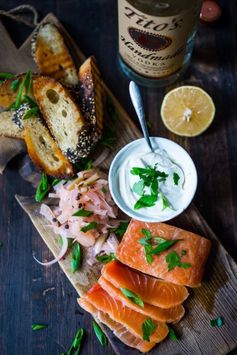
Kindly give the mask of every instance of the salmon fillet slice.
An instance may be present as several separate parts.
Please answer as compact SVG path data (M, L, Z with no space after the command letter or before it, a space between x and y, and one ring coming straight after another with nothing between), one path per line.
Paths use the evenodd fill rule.
M126 306L124 306L122 302L112 297L97 283L82 297L96 308L100 311L108 314L111 319L125 326L131 334L143 340L142 325L144 321L149 318L131 309ZM150 341L157 343L161 342L167 335L169 331L167 326L165 323L159 322L153 320L154 325L155 323L156 328L150 337Z
M104 266L102 270L102 276L111 283L118 289L121 287L126 288L132 291L141 297L142 300L148 304L162 308L166 309L175 307L182 304L187 298L189 294L187 290L184 286L177 285L160 280L154 278L134 270L124 265L117 261L112 261ZM182 318L182 311L176 309L174 313L180 314L180 318Z
M131 220L126 232L123 237L122 241L119 246L117 251L116 256L121 262L133 268L141 271L145 273L179 285L184 285L192 287L196 287L200 286L204 271L205 266L211 247L211 242L203 237L176 227L161 223L147 223L135 220ZM168 240L175 239L181 239L169 249L160 253L160 255L153 255L153 260L151 264L147 263L144 246L139 243L139 240L145 237L141 229L148 229L152 234L152 236L161 237ZM171 251L179 256L180 256L182 263L188 263L192 266L186 268L175 266L172 270L168 271L168 264L166 261L166 257Z
M135 311L150 317L151 318L160 322L165 322L169 323L174 322L178 322L184 315L185 311L183 306L181 305L171 308L167 309L163 309L146 303L144 303L144 308L138 305L133 302L122 293L120 289L116 287L102 276L98 281L101 287L112 297L120 301L125 305Z
M97 309L91 304L83 298L79 299L78 300L78 304L79 303L81 307L90 313L100 322L104 324L113 331L114 335L118 337L123 343L140 351L144 353L150 351L156 344L157 343L144 341L130 333L125 326L113 320L106 314L102 312Z

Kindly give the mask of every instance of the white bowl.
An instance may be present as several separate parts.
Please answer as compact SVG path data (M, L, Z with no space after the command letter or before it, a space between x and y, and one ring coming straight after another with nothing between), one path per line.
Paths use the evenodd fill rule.
M147 216L139 210L135 210L128 206L120 194L119 173L119 169L122 163L128 156L141 150L145 152L149 153L149 149L144 138L133 141L122 148L114 158L111 164L109 172L109 185L111 194L115 202L121 210L129 216L135 219L146 222L163 222L172 219L180 214L188 207L192 200L196 191L197 185L197 172L193 161L188 153L178 144L168 139L157 137L150 137L154 149L161 148L167 152L171 160L183 170L185 178L184 187L185 185L185 192L182 205L178 210L172 210L169 217L165 216L151 217Z

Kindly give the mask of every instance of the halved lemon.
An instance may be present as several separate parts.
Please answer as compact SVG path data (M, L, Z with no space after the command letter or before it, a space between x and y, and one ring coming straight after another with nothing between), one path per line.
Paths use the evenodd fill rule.
M182 86L177 88L176 88L167 93L163 100L161 108L161 117L166 127L172 132L181 136L193 137L198 135L205 131L213 121L215 113L215 106L212 99L204 90L199 87L193 86Z

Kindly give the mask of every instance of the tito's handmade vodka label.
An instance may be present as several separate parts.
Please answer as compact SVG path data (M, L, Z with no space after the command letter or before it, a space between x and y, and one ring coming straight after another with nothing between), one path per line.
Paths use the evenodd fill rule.
M137 73L145 77L156 79L171 75L182 68L187 44L193 34L196 21L196 13L197 11L195 6L181 12L174 16L165 16L161 17L148 15L140 11L134 7L127 0L118 0L119 18L119 53L125 63Z

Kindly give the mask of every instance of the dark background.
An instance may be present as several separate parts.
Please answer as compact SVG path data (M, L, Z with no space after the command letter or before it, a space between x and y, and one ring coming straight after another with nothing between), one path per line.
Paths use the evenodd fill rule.
M15 158L0 178L1 201L0 206L0 239L4 244L0 251L0 355L26 354L49 355L59 354L68 348L78 327L82 326L87 331L82 354L112 354L111 348L102 348L93 334L90 317L79 310L76 301L76 293L57 265L45 269L33 261L31 253L36 252L39 259L50 258L50 254L25 214L14 199L14 194L31 194L34 190L15 173L19 158ZM169 88L156 90L142 89L147 115L151 124L151 134L173 139L189 151L197 167L199 178L198 190L194 202L230 254L237 260L237 113L236 54L237 1L233 0L219 1L223 10L222 19L211 25L200 24L191 65L182 83L191 83L201 86L212 96L216 106L216 117L210 128L199 137L189 139L176 136L166 130L161 121L159 111L164 94ZM105 81L134 120L135 116L128 97L128 79L121 74L117 64L117 5L115 0L92 0L88 1L76 0L24 1L35 6L39 13L41 20L48 12L52 12L59 18L86 56L95 55ZM28 28L8 20L3 21L18 47L30 32ZM0 9L7 10L22 3L15 0L0 0ZM49 325L47 329L37 332L32 332L31 323L45 323Z

